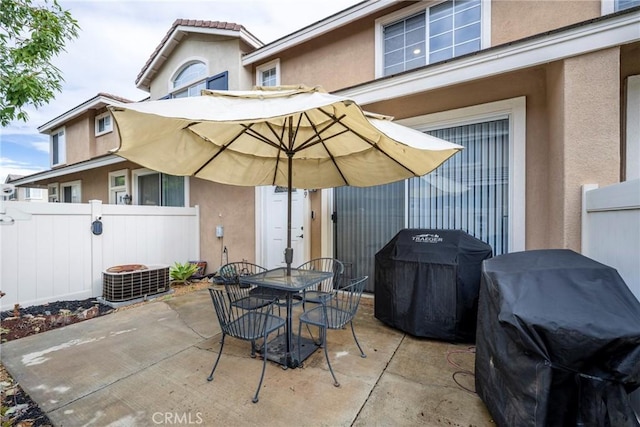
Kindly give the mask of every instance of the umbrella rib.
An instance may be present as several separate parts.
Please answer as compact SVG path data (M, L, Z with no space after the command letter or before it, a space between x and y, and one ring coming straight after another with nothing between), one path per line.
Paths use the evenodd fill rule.
M389 159L404 169L409 172L415 177L421 176L409 168L405 165L400 162L379 147L375 142L370 140L364 136L350 128L344 125L348 131L352 133L367 143L373 148L381 153ZM334 116L320 108L318 110L329 117L329 118L333 118ZM365 120L369 121L368 120L365 116ZM382 133L381 131L378 132Z
M272 123L266 122L265 123L279 143L280 144L276 144L261 135L259 135L261 139L265 140L271 145L278 149L279 152L285 148L287 147L283 143L285 129L284 125L281 134L278 134L271 124ZM276 157L276 163L272 180L272 184L275 185L276 181L277 173L280 161L280 157L279 153Z
M244 134L249 131L252 125L243 125L243 130L234 137L227 143L221 146L219 150L211 157L198 168L193 174L195 176L205 168L228 148ZM195 130L190 127L198 123L194 122L182 128L193 133L204 140L208 142L213 144L212 140L206 136L199 133Z
M349 183L345 176L339 167L336 161L334 156L328 148L325 142L327 140L342 134L348 131L348 129L344 130L326 138L326 139L321 136L321 133L324 132L337 123L341 123L340 121L344 116L339 117L331 116L333 121L329 124L319 131L316 126L311 120L305 112L305 116L306 116L317 137L317 141L310 143L312 138L310 138L301 145L304 147L310 147L318 144L322 144L330 159L333 164L340 175L345 185L349 185Z

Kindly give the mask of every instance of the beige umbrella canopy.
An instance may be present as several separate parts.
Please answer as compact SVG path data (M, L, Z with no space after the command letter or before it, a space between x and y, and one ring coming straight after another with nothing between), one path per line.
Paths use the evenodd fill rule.
M332 188L346 185L360 187L378 185L428 174L463 147L391 122L390 117L366 113L351 99L326 93L320 88L282 86L278 87L264 87L251 91L203 91L202 96L135 103L110 108L115 119L121 139L119 148L114 153L148 168L172 175L196 177L221 183L245 186L275 185L290 188ZM291 195L289 191L289 233L285 258L289 268L292 258L290 235L291 213Z

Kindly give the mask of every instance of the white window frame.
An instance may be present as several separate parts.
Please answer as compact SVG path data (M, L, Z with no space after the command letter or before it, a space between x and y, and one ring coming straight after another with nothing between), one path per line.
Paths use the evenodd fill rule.
M50 163L52 167L66 164L66 129L64 126L53 131L50 135ZM58 136L58 162L56 163L53 162L54 158L54 153L53 140L56 135Z
M496 118L509 117L510 132L509 137L509 202L508 211L509 215L508 242L509 252L525 251L526 224L525 220L526 212L526 97L518 97L500 101L415 117L396 121L399 123L424 132L438 128L458 126Z
M605 15L617 12L616 8L617 2L616 0L602 0L601 3L601 15Z
M65 202L68 203L81 203L82 201L82 181L80 180L75 180L77 181L73 181L62 183L60 183L60 190L59 201L62 201L62 194L64 193L64 189L68 187L74 187L78 189L77 193L78 195L78 201L76 202L70 201L72 202Z
M118 195L123 192L127 195L129 195L129 176L128 169L123 169L121 170L109 172L108 177L109 199L109 204L126 204L124 200L117 200ZM124 177L125 184L120 186L114 185L114 179L121 176L125 176ZM122 198L122 195L119 197Z
M109 112L105 112L95 117L95 136L100 136L113 131L113 118ZM99 128L99 124L100 120L102 120L106 118L107 117L109 117L109 123L108 128L106 125L104 130L100 131Z
M173 97L174 93L179 93L185 90L188 92L190 88L204 82L206 87L206 78L210 75L209 71L210 69L208 61L202 57L189 57L179 64L170 75L171 75L167 82L167 92ZM179 74L187 67L198 62L205 64L205 71L203 76L197 79L185 83L178 87L174 87L174 81Z
M59 184L57 183L51 183L47 185L48 201L49 202L55 203L60 201L59 196Z
M390 14L376 19L375 24L375 77L378 78L384 77L384 27L395 22L426 10L445 1L419 2L409 7L401 9ZM485 49L491 46L491 1L481 0L481 43L480 50ZM425 52L427 56L426 63L428 65L429 52ZM427 12L426 21L428 28L428 14Z
M25 200L42 200L43 197L42 192L43 190L40 188L26 187L25 190Z
M138 177L146 175L157 174L162 174L160 172L145 168L137 169L131 171L132 177L132 204L137 204L138 197L139 193L138 184ZM189 177L185 177L184 182L184 195L185 207L190 206L190 181Z
M275 79L276 81L275 86L281 86L280 71L280 58L276 59L256 67L256 86L262 86L262 73L269 70L275 68L275 72L276 74Z
M625 181L636 179L640 179L640 75L627 76L626 111L625 153Z

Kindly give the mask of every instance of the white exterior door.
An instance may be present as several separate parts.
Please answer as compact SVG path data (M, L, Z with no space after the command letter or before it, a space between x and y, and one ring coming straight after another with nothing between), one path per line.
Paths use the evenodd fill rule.
M257 238L262 247L262 265L268 269L285 266L284 250L287 246L287 191L284 187L270 187L263 187L264 202L263 207L262 226L263 234ZM300 188L292 192L292 222L291 239L293 251L293 267L300 265L306 260L306 254L304 222L305 203L308 193Z

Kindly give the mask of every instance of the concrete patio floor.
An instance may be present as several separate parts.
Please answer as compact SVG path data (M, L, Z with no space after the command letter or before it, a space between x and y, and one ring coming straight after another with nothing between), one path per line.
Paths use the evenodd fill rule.
M361 358L349 329L328 332L330 357L341 387L335 388L322 351L317 351L298 369L283 369L269 361L258 404L251 403L262 365L261 360L249 358L249 343L228 338L213 382L206 380L219 349L220 330L206 289L175 297L165 298L137 307L0 345L2 363L13 377L49 417L55 426L145 426L169 425L368 426L495 426L481 399L458 385L474 389L473 375L456 374L457 384L452 377L457 370L473 371L474 355L466 344L453 344L412 337L383 324L374 317L372 298L363 297L355 323L356 333L368 358Z

